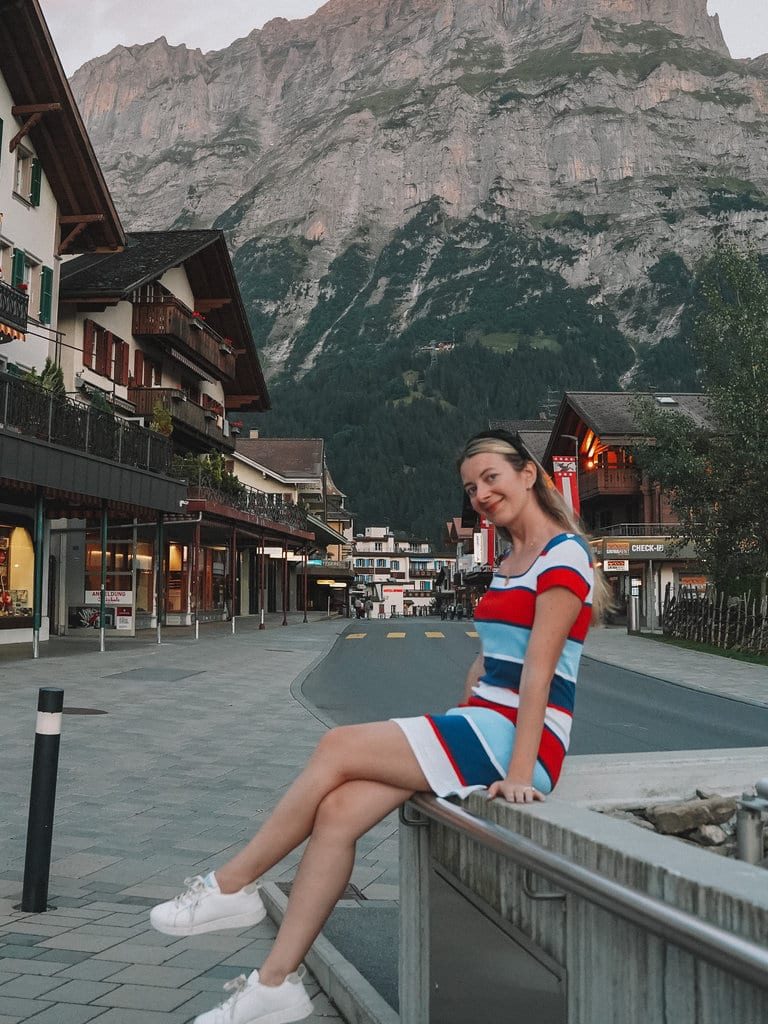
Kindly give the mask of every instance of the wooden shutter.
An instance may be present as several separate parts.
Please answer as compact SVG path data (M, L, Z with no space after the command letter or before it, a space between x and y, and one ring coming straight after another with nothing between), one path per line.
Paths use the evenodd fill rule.
M95 348L95 372L106 377L108 368L107 353L107 333L101 326L94 324Z
M42 177L42 168L38 159L32 158L31 175L30 200L32 205L36 207L40 205Z
M127 343L121 342L122 347L121 352L121 376L120 383L125 386L128 383L129 371L129 347Z
M137 348L134 353L134 377L136 386L145 386L144 373L144 355L142 351Z
M93 368L94 359L94 325L93 321L87 319L84 323L83 340L83 367Z
M116 368L114 365L114 335L110 332L105 330L105 375L111 379L116 380Z
M11 282L12 286L16 286L24 281L25 263L25 252L20 249L13 249L12 272L12 278Z
M45 324L50 324L51 320L52 310L53 279L53 271L50 267L43 266L41 270L41 289L39 317L41 322Z

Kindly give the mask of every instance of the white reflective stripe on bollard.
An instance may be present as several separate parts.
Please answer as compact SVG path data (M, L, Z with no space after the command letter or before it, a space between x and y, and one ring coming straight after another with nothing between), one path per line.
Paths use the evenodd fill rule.
M62 713L37 712L36 734L43 735L60 735L62 730Z

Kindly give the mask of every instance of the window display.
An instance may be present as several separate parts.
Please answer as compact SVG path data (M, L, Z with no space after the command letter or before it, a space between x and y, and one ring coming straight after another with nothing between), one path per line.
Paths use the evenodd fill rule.
M25 527L0 524L0 624L10 625L11 621L21 618L31 618L33 614L34 558L34 547L30 532Z

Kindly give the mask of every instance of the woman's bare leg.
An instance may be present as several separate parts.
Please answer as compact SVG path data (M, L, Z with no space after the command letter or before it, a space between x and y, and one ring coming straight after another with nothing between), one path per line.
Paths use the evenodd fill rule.
M323 799L344 783L361 780L382 783L409 792L429 790L429 786L402 730L393 722L380 722L363 725L344 726L330 731L323 737L304 770L284 795L254 838L233 858L214 873L222 892L234 892L257 879L281 860L312 833L316 812Z
M296 970L317 937L350 878L354 864L356 841L375 824L410 797L414 791L377 782L355 781L342 784L323 799L317 811L311 838L302 858L292 889L285 915L273 947L259 972L259 978L265 985L280 985L289 973Z

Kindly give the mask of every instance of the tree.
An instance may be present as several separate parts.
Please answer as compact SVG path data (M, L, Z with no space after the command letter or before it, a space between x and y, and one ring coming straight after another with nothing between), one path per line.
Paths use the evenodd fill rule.
M658 408L647 400L640 402L639 418L650 442L641 446L637 458L644 471L664 488L681 523L680 540L694 542L703 563L717 586L728 587L737 579L757 575L764 595L768 560L768 308L768 275L759 254L751 249L744 251L731 243L720 243L699 270L697 286L702 310L696 322L693 341L700 368L700 380L707 397L709 424L695 424L689 417Z

